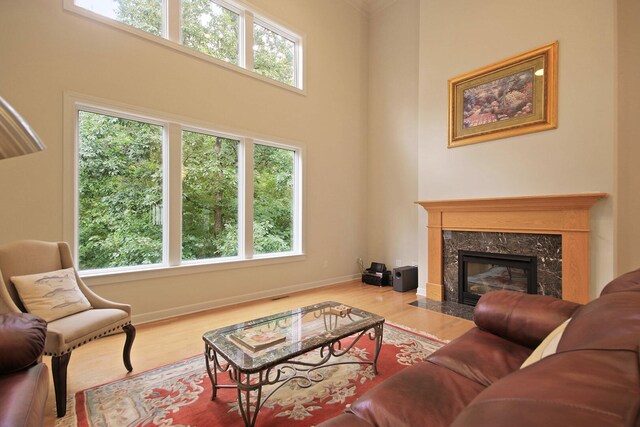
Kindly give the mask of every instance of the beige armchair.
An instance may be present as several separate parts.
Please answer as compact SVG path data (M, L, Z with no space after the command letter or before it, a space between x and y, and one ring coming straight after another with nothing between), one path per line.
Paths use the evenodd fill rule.
M71 354L74 349L120 328L127 334L123 352L124 365L128 371L132 371L130 353L136 332L131 322L131 309L129 305L115 303L102 298L90 290L83 282L74 268L77 283L79 288L91 304L91 309L67 316L48 323L44 354L52 357L52 370L56 399L56 408L58 417L64 416L66 412L67 369ZM0 246L0 313L13 312L26 312L15 287L11 281L10 277L42 273L74 267L69 247L65 242L56 243L30 240L24 240Z

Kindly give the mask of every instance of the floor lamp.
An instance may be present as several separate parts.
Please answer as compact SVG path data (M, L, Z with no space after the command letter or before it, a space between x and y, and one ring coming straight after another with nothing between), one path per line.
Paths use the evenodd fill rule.
M0 96L0 160L4 159L33 153L44 150L45 146L35 132L19 114Z

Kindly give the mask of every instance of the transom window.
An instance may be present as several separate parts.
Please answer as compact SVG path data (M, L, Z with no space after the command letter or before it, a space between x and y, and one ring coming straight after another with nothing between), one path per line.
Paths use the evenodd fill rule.
M83 271L133 270L154 265L162 266L247 259L301 253L300 199L300 153L298 148L226 134L210 129L196 128L182 123L77 103L75 107L77 132L76 197L76 243L79 267ZM177 227L182 233L170 232ZM180 147L179 152L169 147Z
M245 6L224 0L64 0L68 9L115 25L141 35L152 35L154 40L164 40L173 46L180 45L227 65L232 65L291 87L302 89L302 39L292 31L254 12Z

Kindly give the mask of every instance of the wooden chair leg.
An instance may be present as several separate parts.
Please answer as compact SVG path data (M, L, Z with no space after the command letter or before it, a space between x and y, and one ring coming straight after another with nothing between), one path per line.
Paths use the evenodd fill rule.
M133 344L136 334L136 328L130 324L123 327L123 329L126 335L126 339L123 351L123 358L124 364L129 373L133 370L131 362L130 355Z
M52 371L54 384L56 403L57 417L63 417L66 413L67 378L67 369L71 356L71 352L58 356L52 356Z

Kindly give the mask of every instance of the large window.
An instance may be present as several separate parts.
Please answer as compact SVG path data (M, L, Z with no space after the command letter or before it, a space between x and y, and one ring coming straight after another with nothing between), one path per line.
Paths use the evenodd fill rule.
M179 265L185 263L218 263L226 261L268 257L272 254L299 254L301 250L300 217L300 153L298 148L231 135L158 117L142 116L130 111L115 111L104 107L77 102L75 106L77 139L75 239L80 270L87 271L133 270L143 267Z
M182 207L182 260L194 260L234 256L238 255L238 151L239 141L197 132L183 131Z
M254 222L253 226L254 240L254 252L258 254L293 251L294 213L293 199L294 195L294 173L295 151L274 147L261 144L254 144Z
M79 181L78 196L79 212L78 216L79 264L80 269L106 268L161 263L162 259L163 238L162 233L163 171L162 163L163 127L153 124L84 111L80 111L78 116L79 126Z
M64 0L67 8L76 12L93 17L99 16L109 18L106 22L117 22L121 29L130 29L140 35L152 34L151 40L167 40L163 43L173 47L186 47L185 51L196 51L226 65L230 64L238 69L250 71L253 76L258 75L302 90L302 61L302 38L293 32L242 5L231 0Z

